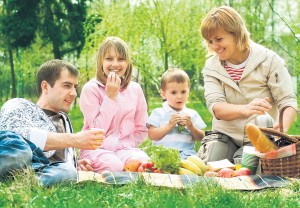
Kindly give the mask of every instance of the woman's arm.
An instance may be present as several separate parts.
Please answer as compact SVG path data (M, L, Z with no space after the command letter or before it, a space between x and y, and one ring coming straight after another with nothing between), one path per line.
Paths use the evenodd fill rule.
M250 116L254 114L258 114L261 115L269 111L272 107L269 102L269 98L265 97L267 98L262 99L256 98L249 103L250 104L242 105L230 104L225 102L213 104L213 111L215 115L216 118L220 120L225 120L229 121L234 120L240 118L245 118Z

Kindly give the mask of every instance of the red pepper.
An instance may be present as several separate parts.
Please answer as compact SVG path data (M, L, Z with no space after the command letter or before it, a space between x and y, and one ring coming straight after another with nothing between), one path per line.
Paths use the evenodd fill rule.
M157 173L163 173L160 169L156 169L152 172Z
M152 172L156 170L156 168L154 168L154 163L150 161L151 162L144 162L139 166L138 171L139 172Z

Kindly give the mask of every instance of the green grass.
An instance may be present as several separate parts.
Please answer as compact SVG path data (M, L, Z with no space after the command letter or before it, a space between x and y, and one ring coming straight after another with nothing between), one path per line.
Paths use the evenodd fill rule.
M283 207L295 208L300 206L300 198L299 194L300 188L300 182L295 182L289 186L284 188L268 189L257 191L237 191L227 190L213 183L199 183L186 189L180 189L150 186L146 184L141 180L125 185L107 185L91 181L87 181L79 183L70 183L54 186L50 188L42 188L35 183L33 174L29 171L16 173L14 180L10 179L4 183L0 183L0 207L100 207L179 207L240 207Z
M143 207L147 208L158 207L236 207L240 208L245 207L249 208L254 207L267 207L296 208L300 207L300 182L294 182L289 186L284 188L268 189L257 191L237 191L227 190L215 184L199 183L187 189L176 189L150 186L139 180L130 184L121 186L100 184L102 183L87 181L79 183L68 183L54 186L50 188L45 188L38 186L31 171L27 170L16 173L14 177L0 183L0 207L74 207L78 208L85 207ZM81 131L83 123L83 118L78 105L71 110L70 115L75 132ZM188 106L198 111L208 126L211 121L211 117L203 103L199 102L188 103ZM149 113L153 109L160 106L162 102L154 102L149 107ZM293 132L299 134L299 126L295 126Z

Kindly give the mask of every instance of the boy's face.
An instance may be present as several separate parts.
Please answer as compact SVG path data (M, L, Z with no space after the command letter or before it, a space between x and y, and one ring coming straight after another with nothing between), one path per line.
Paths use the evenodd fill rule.
M166 99L170 107L171 107L175 110L178 111L182 110L186 103L188 99L189 95L189 87L187 82L181 83L174 82L171 82L167 83L165 90L161 90L161 94L164 100L165 99Z

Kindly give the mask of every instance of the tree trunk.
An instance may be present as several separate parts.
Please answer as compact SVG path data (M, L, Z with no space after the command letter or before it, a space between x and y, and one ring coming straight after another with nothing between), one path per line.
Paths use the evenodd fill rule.
M164 59L165 64L164 68L165 66L165 72L167 70L169 66L168 65L168 58L169 54L166 50L165 53L165 57L164 55L165 61Z
M11 98L15 98L17 93L16 88L15 72L14 67L13 55L12 50L10 47L8 51L9 53L9 59L11 70L11 84L12 88L11 86L12 92L11 90L12 95L11 93Z
M52 43L54 56L55 59L61 59L61 54L59 46L59 44L51 38L52 39Z

